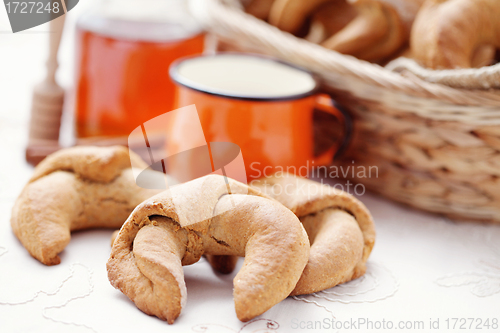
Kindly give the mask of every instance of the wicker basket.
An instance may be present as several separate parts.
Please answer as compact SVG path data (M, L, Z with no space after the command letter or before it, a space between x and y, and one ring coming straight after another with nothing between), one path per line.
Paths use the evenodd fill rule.
M243 12L236 7L222 4L219 0L199 0L192 8L195 15L217 38L242 50L267 54L285 60L313 71L322 77L326 86L340 103L353 112L355 135L345 163L361 166L378 166L378 177L353 179L366 185L370 189L397 201L419 208L456 218L500 223L500 64L478 70L434 71L397 66L399 73L349 56L345 56L285 33Z

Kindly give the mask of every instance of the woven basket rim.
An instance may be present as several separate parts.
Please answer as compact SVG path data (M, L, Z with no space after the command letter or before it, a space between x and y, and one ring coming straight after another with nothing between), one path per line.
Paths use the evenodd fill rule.
M190 4L192 13L207 29L223 40L235 41L250 48L257 46L265 46L271 55L284 60L306 68L322 76L333 74L351 78L370 85L413 97L437 100L447 105L470 106L475 106L487 112L492 116L500 121L500 89L480 90L474 90L450 87L445 85L426 81L414 75L407 76L400 73L391 71L379 65L375 64L333 51L282 31L277 28L246 13L236 6L227 6L227 0L191 0ZM473 119L475 110L462 112L470 112Z

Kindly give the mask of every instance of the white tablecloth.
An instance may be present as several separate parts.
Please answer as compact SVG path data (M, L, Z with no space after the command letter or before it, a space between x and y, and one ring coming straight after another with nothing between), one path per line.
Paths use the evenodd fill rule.
M477 328L486 331L500 332L500 227L466 223L455 223L441 217L412 210L366 193L360 198L374 215L378 234L375 247L369 260L367 274L358 280L312 295L288 298L252 322L244 324L237 320L232 299L232 276L221 276L213 273L205 260L185 268L188 297L187 305L173 326L146 315L108 282L105 266L110 250L110 230L83 231L73 234L71 242L62 254L60 266L47 267L33 259L14 236L9 223L12 204L33 171L24 161L30 101L33 84L42 78L48 26L44 25L27 32L14 35L10 33L5 13L0 10L0 136L0 332L197 332L254 332L258 331L303 332L370 331L371 327L380 331L393 326L392 332L401 325L408 331L473 331ZM64 45L60 78L68 87L71 77L71 44ZM66 36L63 43L67 43L71 36Z

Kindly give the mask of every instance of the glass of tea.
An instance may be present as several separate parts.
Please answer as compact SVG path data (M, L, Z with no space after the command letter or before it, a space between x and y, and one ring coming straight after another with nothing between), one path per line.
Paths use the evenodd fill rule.
M135 128L144 122L174 109L174 85L168 74L169 65L178 58L202 53L204 44L204 33L188 12L186 0L111 0L100 2L95 8L80 18L77 25L76 73L75 106L76 135L78 139L102 137L125 137Z

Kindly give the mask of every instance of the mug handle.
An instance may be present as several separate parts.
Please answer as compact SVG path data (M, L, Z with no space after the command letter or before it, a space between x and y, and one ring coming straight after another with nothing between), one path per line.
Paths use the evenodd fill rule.
M328 94L320 94L317 99L317 104L314 111L326 112L335 116L339 122L343 125L344 129L343 138L339 145L335 145L328 149L327 151L316 157L313 160L316 165L329 165L333 161L340 157L344 153L348 147L352 138L353 132L353 124L351 116L346 109L336 102L332 96ZM322 98L328 98L330 102L329 104L324 103L320 103Z

